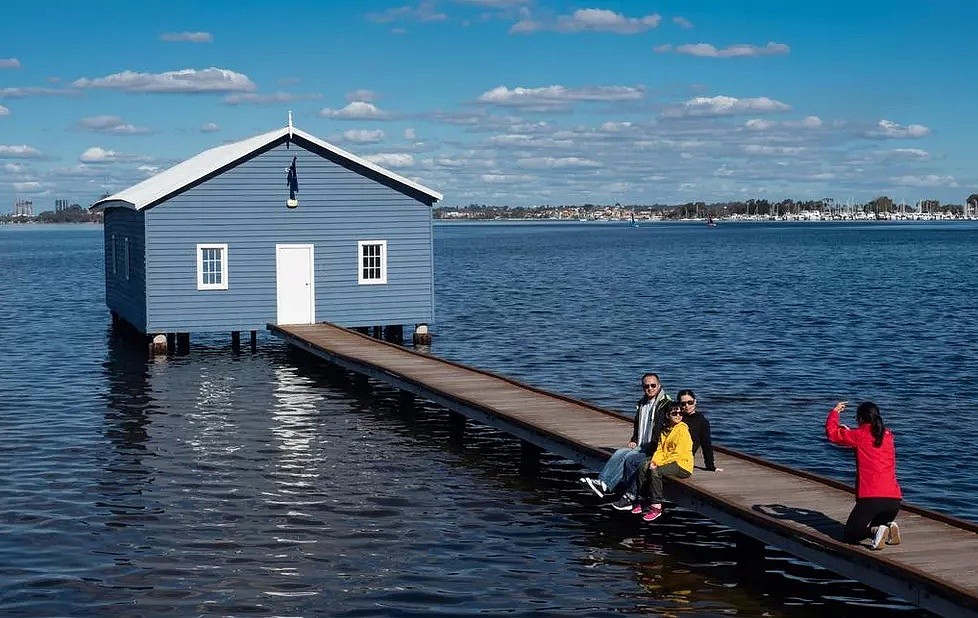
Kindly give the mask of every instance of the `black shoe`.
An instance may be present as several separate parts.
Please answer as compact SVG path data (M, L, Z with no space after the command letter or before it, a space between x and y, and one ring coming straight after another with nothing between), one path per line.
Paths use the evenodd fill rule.
M626 511L631 511L635 503L636 497L626 493L610 505L617 510Z

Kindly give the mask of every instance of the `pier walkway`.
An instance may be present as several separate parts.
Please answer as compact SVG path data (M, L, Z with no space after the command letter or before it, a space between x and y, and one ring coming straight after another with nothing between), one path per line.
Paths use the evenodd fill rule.
M669 482L666 495L672 502L706 516L763 544L767 544L943 616L978 616L978 525L906 504L897 519L905 542L878 552L837 541L854 500L852 490L842 483L716 446L716 465L725 469L721 475L700 470L688 480ZM267 329L290 344L344 368L381 381L520 439L526 455L542 450L557 454L592 470L600 469L609 454L622 445L631 431L631 419L581 401L528 386L508 378L416 352L329 324L283 326L269 324Z

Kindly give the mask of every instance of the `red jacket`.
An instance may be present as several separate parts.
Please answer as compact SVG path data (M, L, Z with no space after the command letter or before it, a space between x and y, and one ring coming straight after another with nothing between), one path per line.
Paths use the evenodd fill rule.
M826 435L832 443L855 449L856 465L857 470L856 489L857 498L902 498L902 493L896 478L896 463L893 433L887 429L884 434L881 446L875 447L870 424L861 424L855 429L848 429L840 425L838 412L833 409L829 412L825 425Z

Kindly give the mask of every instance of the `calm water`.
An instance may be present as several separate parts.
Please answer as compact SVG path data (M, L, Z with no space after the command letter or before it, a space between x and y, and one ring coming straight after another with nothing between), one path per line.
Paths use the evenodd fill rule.
M599 508L575 486L576 467L550 457L538 478L519 477L518 444L489 430L474 428L465 447L449 444L445 411L425 406L412 415L396 407L397 394L379 385L363 386L263 337L258 354L233 355L225 338L197 340L190 356L146 361L139 347L111 336L103 300L101 229L93 227L1 227L0 237L0 616L336 615L340 616L688 614L793 615L916 615L903 604L770 550L763 573L739 567L731 532L677 509L651 527ZM486 224L436 226L437 311L435 353L611 407L629 409L641 371L658 369L668 390L695 388L722 444L850 481L852 460L824 443L820 424L835 399L875 399L898 435L901 477L908 500L975 521L975 456L978 313L972 294L978 283L978 225L790 225L654 226Z

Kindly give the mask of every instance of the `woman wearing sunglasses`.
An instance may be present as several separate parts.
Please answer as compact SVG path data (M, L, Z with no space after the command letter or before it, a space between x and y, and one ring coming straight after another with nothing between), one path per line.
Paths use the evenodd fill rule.
M719 474L724 469L715 467L714 453L712 444L710 423L704 414L697 412L697 400L694 391L690 389L683 389L678 392L677 401L680 405L684 416L683 420L688 427L693 441L693 455L702 447L702 452L705 469Z
M629 468L631 462L626 462L625 478L632 478L628 489L622 499L614 504L615 508L621 509L627 499L631 502L631 513L643 514L643 520L650 523L662 515L663 485L663 477L685 479L691 476L693 469L693 442L687 425L683 420L683 414L680 405L675 402L670 402L665 409L665 421L656 450L652 456L639 463L640 467L633 475Z

